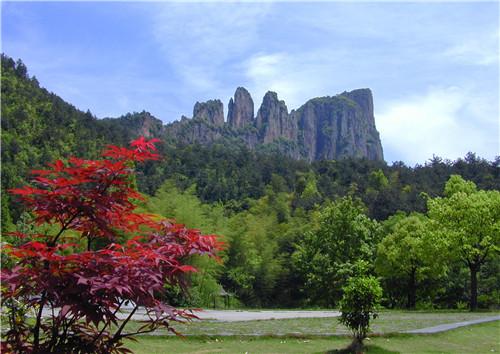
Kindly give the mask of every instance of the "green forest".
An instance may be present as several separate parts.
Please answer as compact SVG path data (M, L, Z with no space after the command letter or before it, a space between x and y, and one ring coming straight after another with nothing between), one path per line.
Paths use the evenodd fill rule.
M184 306L224 306L221 290L231 294L231 306L283 308L337 307L342 296L341 289L352 275L365 274L379 277L383 290L382 304L388 308L498 308L500 301L500 156L491 162L481 158L472 152L454 162L432 155L424 165L408 166L401 162L391 163L359 159L307 162L294 160L275 153L251 150L236 141L220 141L209 146L193 145L180 146L166 140L157 145L162 160L138 165L137 187L148 199L139 206L142 210L164 216L208 234L220 235L226 245L219 261L198 256L192 260L200 271L186 277L192 288L187 295L177 288L168 289L170 304ZM107 144L126 146L138 133L122 120L99 120L89 111L83 112L42 87L21 61L2 55L2 191L2 232L26 228L33 217L7 191L30 182L29 172L56 160L70 157L95 158ZM126 115L131 123L142 112Z

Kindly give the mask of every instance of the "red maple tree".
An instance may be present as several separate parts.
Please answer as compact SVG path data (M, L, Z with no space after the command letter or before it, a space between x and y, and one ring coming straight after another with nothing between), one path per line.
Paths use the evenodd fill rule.
M165 302L165 284L182 284L182 274L196 270L187 263L192 255L207 255L213 258L221 245L213 235L203 235L197 230L188 229L170 220L161 220L153 215L137 213L134 201L144 199L134 188L133 172L134 164L159 158L154 145L157 139L147 140L142 137L131 143L131 149L109 145L100 160L86 160L73 157L66 162L59 160L49 165L49 169L32 171L34 176L32 185L9 191L19 198L34 215L36 224L52 225L53 233L36 234L12 233L18 240L12 245L4 246L5 255L14 266L2 270L2 306L8 309L10 327L2 343L2 352L43 353L124 353L130 351L123 346L123 339L163 327L175 332L171 326L171 321L180 321L196 317L189 311L176 309ZM125 326L140 308L148 318L138 330L125 332ZM124 320L119 320L118 315L126 304L133 307ZM25 315L26 309L35 310L31 318Z

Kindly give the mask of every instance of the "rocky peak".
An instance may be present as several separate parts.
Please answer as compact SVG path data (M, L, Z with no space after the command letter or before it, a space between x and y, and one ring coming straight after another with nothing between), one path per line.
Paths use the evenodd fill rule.
M231 127L235 128L239 128L253 123L254 117L254 104L250 94L246 89L242 87L238 87L235 92L234 97L230 99L228 107L228 122Z
M356 103L367 116L367 120L372 124L375 125L374 117L373 98L371 90L368 88L364 88L362 89L358 89L348 92L344 92L340 95L350 99Z
M223 125L224 123L223 103L219 99L215 100L211 100L201 103L197 101L193 109L193 119L205 120L214 125Z
M320 160L332 160L348 157L366 158L372 160L383 160L383 153L379 135L376 129L373 108L373 98L370 89L359 89L332 96L320 97L309 100L301 107L289 113L285 102L279 99L276 92L266 92L255 118L253 116L254 111L253 100L246 89L239 86L229 104L228 121L224 124L223 107L221 100L213 100L202 103L197 102L193 111L193 119L184 118L177 122L169 124L164 131L168 138L186 144L194 143L210 144L220 139L237 139L251 148L258 148L262 145L270 151L278 151L292 157L311 161Z
M143 136L147 138L151 138L160 135L163 131L163 125L162 121L158 119L146 111L130 113L126 115L119 118L123 125L128 127L133 133L134 138L137 136Z
M279 100L278 97L277 93L272 91L268 91L264 96L263 101L261 105L261 109L264 107L273 107L279 105L284 106L287 110L285 102L283 100Z
M293 114L298 122L300 133L299 142L308 160L328 160L346 157L363 157L373 160L383 160L383 154L379 136L375 126L373 112L373 101L370 89L360 89L334 96L323 97L310 100L295 112Z
M269 143L281 137L287 139L292 140L296 138L296 125L288 114L287 106L283 100L279 101L277 94L274 92L268 91L264 96L262 104L258 111L256 119L256 125L262 138L264 143Z

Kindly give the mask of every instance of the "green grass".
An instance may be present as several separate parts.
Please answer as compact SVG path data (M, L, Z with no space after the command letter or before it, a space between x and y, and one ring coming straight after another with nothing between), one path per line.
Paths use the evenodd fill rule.
M188 324L173 324L173 328L186 335L207 335L211 336L220 335L244 335L248 336L267 335L281 336L292 335L307 336L320 335L349 334L347 328L340 324L337 318L303 318L300 319L260 320L256 321L224 322L196 321ZM485 312L476 313L464 312L437 312L393 311L382 311L377 319L372 322L372 332L384 334L435 326L441 324L458 322L496 315L499 313ZM131 323L126 329L130 331L138 327L139 323ZM166 330L159 333L167 334Z
M138 354L196 353L307 353L334 353L338 350L344 348L351 342L347 337L304 338L242 337L190 337L184 338L161 336L144 336L139 338L137 342L128 341L127 346ZM490 353L500 351L500 325L498 321L465 327L450 331L432 335L395 335L383 337L373 337L365 341L369 353Z

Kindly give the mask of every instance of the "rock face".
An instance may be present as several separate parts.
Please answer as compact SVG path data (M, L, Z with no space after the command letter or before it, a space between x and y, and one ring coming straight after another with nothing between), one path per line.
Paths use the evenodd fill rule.
M234 100L231 98L228 105L228 123L230 127L235 128L241 128L253 124L254 116L254 104L250 94L246 89L242 87L238 87L234 95Z
M118 118L104 118L98 121L98 125L104 125L109 130L109 125L113 125L113 130L123 137L127 143L131 140L141 136L143 136L149 139L154 137L163 136L166 128L161 120L156 118L148 112L144 111L140 112L128 113Z
M336 95L311 99L299 108L289 113L285 102L278 99L277 93L273 92L266 93L255 118L252 98L246 89L239 87L229 102L228 122L224 124L223 105L220 100L211 100L201 103L197 102L194 107L192 119L183 116L181 120L167 125L161 131L161 136L168 141L175 143L188 144L196 143L205 145L220 141L227 144L242 143L251 148L257 148L266 151L277 151L297 159L304 159L309 161L338 159L348 157L366 158L372 160L383 160L383 153L379 135L375 125L372 92L368 89L360 89Z
M221 126L217 126L205 119L193 119L183 116L182 116L180 121L176 121L166 126L166 132L162 137L166 140L171 143L192 144L196 143L204 145L210 144L222 138L223 136L223 130Z
M224 123L223 103L219 100L211 100L201 103L197 101L193 109L193 119L205 120L214 125L223 125Z
M148 112L144 111L137 115L136 122L139 132L138 136L143 136L147 138L151 138L160 134L163 130L163 126L162 121L158 119L153 116Z
M300 132L298 144L303 147L303 153L305 158L310 161L317 160L328 160L346 157L363 157L374 160L383 160L383 154L379 136L375 126L372 95L370 89L361 89L350 92L345 92L337 96L317 98L310 100L296 111L291 114L298 123L298 128Z
M296 139L297 133L297 125L293 117L289 116L287 106L283 100L279 101L276 93L269 91L265 95L261 106L258 111L256 119L256 126L259 132L259 136L264 144L270 143L280 138L291 140Z
M359 89L348 92L344 92L342 95L349 98L358 104L361 109L361 120L367 122L367 134L368 134L366 142L366 158L373 160L383 160L383 151L379 133L376 128L375 122L373 100L371 89Z

